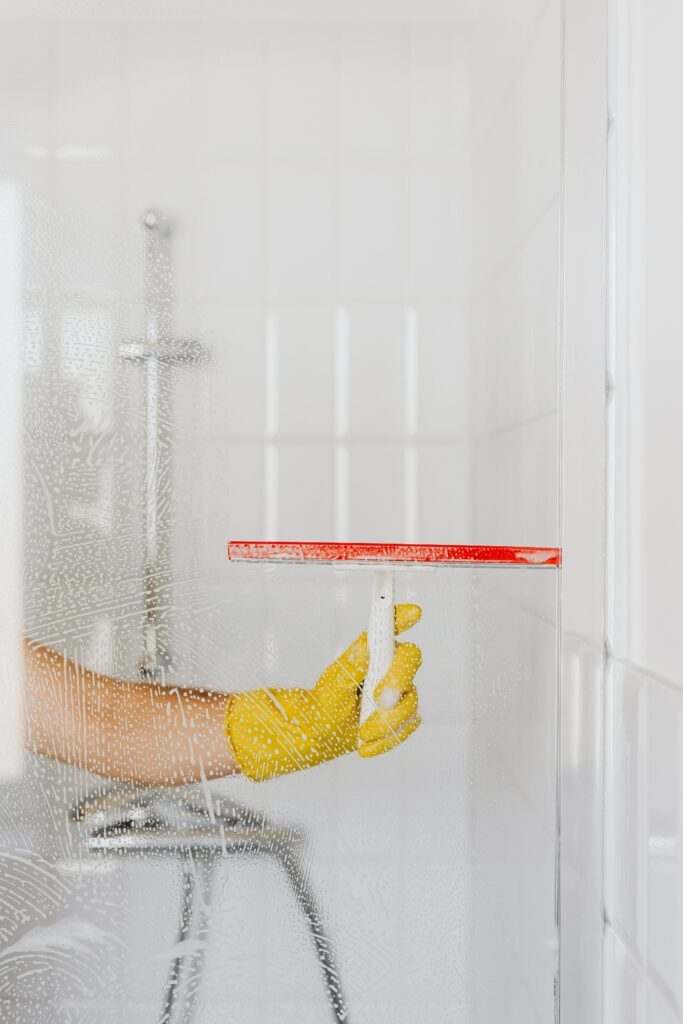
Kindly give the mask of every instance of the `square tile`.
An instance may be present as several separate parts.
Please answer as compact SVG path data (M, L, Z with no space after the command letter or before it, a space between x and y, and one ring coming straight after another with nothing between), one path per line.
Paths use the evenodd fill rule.
M80 159L97 159L117 157L121 154L123 101L122 82L123 52L121 27L111 24L80 24L71 22L59 25L56 32L56 100L55 138L58 156Z
M400 27L363 25L343 28L341 48L340 103L340 149L342 157L399 157L405 151L405 97L407 86L405 66L405 33Z
M60 257L55 269L63 291L101 298L112 298L117 294L119 284L121 244L122 240L120 177L118 165L113 162L90 162L71 161L57 163L55 193L59 216L60 244Z
M401 542L404 538L404 521L402 511L403 460L401 447L393 444L363 444L351 448L349 455L349 540L373 542Z
M333 456L331 444L308 444L304 445L280 445L278 451L278 537L284 540L326 540L333 535Z
M409 153L413 159L461 159L468 156L470 151L471 84L467 49L463 48L460 30L442 25L423 25L415 23L410 26L409 88Z
M683 1019L682 1015L678 1013L669 1000L658 988L655 982L649 980L647 984L647 1014L646 1016L647 1024L680 1024Z
M259 26L232 24L228 26L210 22L200 27L198 42L198 147L201 158L225 160L231 157L260 157L264 154L266 123L266 32Z
M335 358L334 349L335 313L333 307L317 306L283 306L275 312L279 343L279 358L278 432L290 439L302 438L331 439L333 429L335 392Z
M227 163L208 166L200 171L198 185L198 232L197 289L201 296L240 298L262 297L265 289L265 196L264 167L258 163Z
M417 298L457 299L466 297L470 290L469 267L469 237L467 183L467 165L449 166L432 166L412 165L409 170L408 189L408 288L411 296Z
M404 253L402 199L403 182L401 168L393 166L356 164L342 166L340 173L340 291L344 296L377 299L398 297L401 288Z
M605 897L607 914L623 934L627 935L641 957L645 955L644 921L645 901L645 859L647 855L645 840L645 795L643 788L645 725L645 695L642 676L629 668L616 663L609 681L607 734L609 757L606 770Z
M420 444L415 448L417 461L416 478L417 525L416 536L418 540L427 543L466 543L471 534L471 454L468 444Z
M3 149L16 152L31 153L44 158L52 148L55 136L53 95L54 87L51 65L53 49L53 27L45 20L21 20L9 21L5 19L0 37L0 122L3 126Z
M351 436L367 438L397 438L401 435L404 421L404 354L403 350L404 322L400 309L389 305L353 306L348 313L349 351L349 426Z
M683 1006L683 728L683 692L650 679L648 683L647 703L648 867L648 918L647 949L648 963Z
M124 30L124 87L125 93L124 122L125 152L128 157L167 160L192 160L196 147L196 30L180 23L158 21L147 23L143 21L127 24Z
M267 230L268 290L270 295L280 297L330 297L334 291L336 279L336 249L335 190L333 169L327 166L315 167L306 164L287 164L269 167L268 176L268 213Z
M603 953L604 959L604 1024L645 1024L644 1003L644 977L641 969L629 951L615 934L609 927L605 934Z
M420 440L452 441L467 438L471 432L472 403L471 386L473 340L468 309L465 305L437 305L419 304L414 307L414 321L416 360L416 433Z
M276 157L331 156L334 150L336 109L338 78L338 46L337 31L325 26L291 25L270 28L268 34L268 91L267 136L269 153Z

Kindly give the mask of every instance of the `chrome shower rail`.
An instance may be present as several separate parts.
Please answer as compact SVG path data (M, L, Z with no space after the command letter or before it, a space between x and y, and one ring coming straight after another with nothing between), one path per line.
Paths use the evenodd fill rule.
M169 561L168 538L172 523L171 480L172 368L177 367L196 367L208 363L209 351L198 339L175 337L173 331L173 274L171 253L172 227L170 220L157 210L149 209L143 213L142 223L145 236L144 259L144 333L142 338L125 339L118 350L122 359L143 366L145 375L144 539L143 583L145 616L144 650L139 669L142 679L158 680L172 662L172 651L159 639L159 615L169 583Z

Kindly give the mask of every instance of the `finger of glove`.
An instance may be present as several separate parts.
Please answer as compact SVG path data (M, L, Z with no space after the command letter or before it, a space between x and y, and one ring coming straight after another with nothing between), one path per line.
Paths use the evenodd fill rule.
M377 756L400 745L418 728L422 720L418 717L412 717L398 730L384 737L372 742L363 744L359 747L358 752L361 757L368 758Z
M324 685L329 684L348 692L355 693L367 674L369 659L367 633L363 632L324 672L320 682ZM395 607L394 618L396 634L400 634L410 628L418 622L421 616L421 610L418 605L406 604L400 604Z
M411 684L408 690L397 705L392 710L378 710L372 713L359 731L359 737L362 743L370 743L398 732L406 721L417 712L418 704L418 693L415 685Z
M380 708L386 710L393 708L401 698L405 696L413 684L414 678L422 662L422 656L420 648L412 643L401 643L397 645L390 669L376 687L372 698Z

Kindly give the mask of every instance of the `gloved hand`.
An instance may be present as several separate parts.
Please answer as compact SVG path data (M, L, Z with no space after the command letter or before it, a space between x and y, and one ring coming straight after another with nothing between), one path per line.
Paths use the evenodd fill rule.
M350 647L326 669L313 689L264 689L233 695L228 700L225 720L227 736L234 756L242 772L252 780L259 781L319 764L356 749L362 757L373 757L399 745L420 725L417 691L413 679L421 663L421 650L412 643L396 644L392 665L383 680L377 685L374 696L378 707L359 730L361 685L367 672L369 659L367 633L362 633ZM419 606L406 604L395 606L395 633L401 633L414 625L422 615Z

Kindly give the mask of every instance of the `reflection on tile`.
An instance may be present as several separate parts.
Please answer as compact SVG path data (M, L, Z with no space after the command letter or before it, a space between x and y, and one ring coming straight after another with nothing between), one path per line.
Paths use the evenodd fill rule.
M610 927L605 934L603 951L604 957L604 1015L605 1024L645 1024L643 1009L643 978L641 969L629 951Z
M278 537L283 540L328 540L333 534L333 453L331 444L288 445L279 445L278 460Z
M402 500L403 454L399 445L391 444L368 444L351 447L349 455L350 499L349 522L349 539L357 541L380 541L391 542L404 540L404 523L402 511Z
M283 307L277 311L280 350L279 367L279 432L291 439L303 437L330 438L333 430L335 371L335 313L333 307L317 306Z
M682 794L683 776L683 692L650 679L648 687L647 783L648 787L648 922L647 945L648 962L683 1006L683 935L681 931L681 911L683 907L683 833L681 817L683 810Z
M645 951L643 912L645 896L644 798L643 787L644 694L642 677L635 671L618 664L613 667L608 706L612 719L607 723L610 757L607 767L605 858L609 866L605 880L605 896L607 915L622 932L627 935L642 957Z
M402 381L404 322L400 309L389 305L353 306L348 312L349 360L349 390L350 436L366 438L395 438L401 431L403 423L403 406L404 390Z

